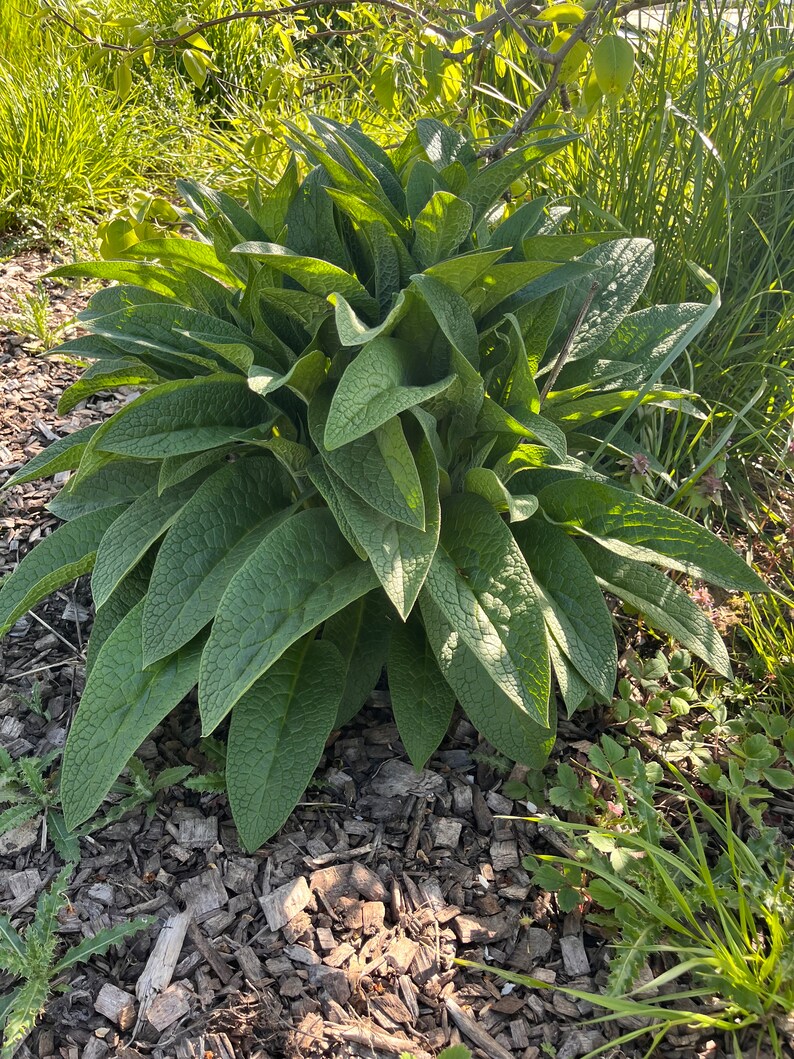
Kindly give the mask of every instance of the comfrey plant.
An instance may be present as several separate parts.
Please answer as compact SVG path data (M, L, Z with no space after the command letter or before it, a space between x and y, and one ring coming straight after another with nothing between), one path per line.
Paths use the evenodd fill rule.
M315 119L313 137L290 128L295 155L277 185L244 208L226 195L184 182L185 220L196 234L135 242L112 261L65 266L58 274L117 281L94 296L82 320L91 333L60 348L94 362L60 402L64 410L100 389L130 384L145 391L105 422L57 441L6 485L72 468L76 471L49 508L66 522L26 557L0 591L0 633L50 591L90 569L97 616L89 647L87 685L65 749L61 786L66 822L74 828L93 813L141 741L196 684L204 734L215 732L228 716L226 779L232 810L245 846L255 849L282 825L312 775L331 731L358 712L386 665L395 717L412 762L421 767L444 737L456 699L480 731L502 754L541 768L556 737L552 673L568 712L589 696L611 698L616 676L616 643L602 590L622 597L724 674L731 671L725 648L703 612L659 568L685 572L732 589L759 591L765 586L737 554L688 518L610 483L607 460L637 449L623 425L638 403L681 404L687 396L655 381L716 310L717 303L653 306L631 313L652 271L651 243L607 234L556 234L563 217L539 199L514 208L505 189L568 141L567 137L538 139L485 167L466 138L435 120L421 120L402 145L388 154L354 127Z

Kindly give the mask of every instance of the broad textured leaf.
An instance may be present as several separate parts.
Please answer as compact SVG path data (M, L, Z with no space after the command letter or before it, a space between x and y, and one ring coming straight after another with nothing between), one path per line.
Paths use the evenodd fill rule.
M430 162L440 170L458 161L468 168L476 164L476 153L474 148L461 132L434 118L420 118L416 124L418 138Z
M388 662L389 690L394 715L403 744L416 769L421 769L440 744L450 723L456 696L441 673L419 617L414 613L405 624L395 623L391 640Z
M347 505L350 497L356 496L330 468L319 453L310 459L307 466L308 477L321 496L332 513L338 528L350 546L361 559L367 559L367 552L353 530L348 514Z
M154 563L154 548L144 557L118 585L104 605L96 610L89 640L86 658L86 676L90 672L102 646L111 634L124 618L144 597L148 589L149 581Z
M262 259L266 265L288 276L300 284L308 292L325 297L333 293L342 294L352 306L366 314L373 314L377 312L378 305L356 277L335 265L317 258L300 256L283 247L273 244L248 242L235 247L235 253Z
M766 592L766 585L742 558L714 535L687 517L653 501L614 486L595 481L574 479L559 481L541 490L538 495L541 508L550 520L561 525L569 532L578 533L596 540L612 551L627 558L668 566L730 589L752 592Z
M388 335L405 315L410 311L415 293L408 290L401 290L392 307L379 324L371 327L361 320L343 296L335 294L328 299L335 307L335 322L339 340L343 346L361 346L382 335Z
M312 777L334 724L345 681L344 663L340 654L331 643L308 636L291 646L234 706L227 744L226 767L227 789L233 817L244 846L252 853L283 826Z
M281 375L260 367L253 367L248 374L248 384L252 391L263 397L268 394L286 386L308 402L326 380L328 368L330 362L322 350L314 349L301 356L285 374Z
M337 713L335 727L343 726L358 713L377 684L386 663L393 621L385 605L380 589L363 596L329 618L324 624L322 637L333 644L342 656L345 666L345 683Z
M499 750L512 759L539 770L546 764L555 741L556 719L554 699L549 700L548 724L540 725L500 690L455 629L447 622L442 612L433 602L426 590L420 595L420 606L428 639L433 647L440 669L466 713L478 730Z
M467 302L450 287L429 274L420 274L412 277L413 284L432 313L440 329L450 344L471 363L477 365L479 340L475 323Z
M377 580L369 564L359 560L340 533L330 512L316 508L297 513L270 533L231 580L221 601L201 663L200 704L204 734L211 733L237 701L291 644L338 611L375 587ZM294 556L301 556L300 565L295 565ZM293 571L285 578L285 570Z
M371 564L386 593L403 619L410 613L429 570L438 543L440 523L440 509L438 496L439 478L437 461L429 442L424 438L416 450L416 463L420 475L425 503L426 518L424 531L392 520L371 508L331 472L331 486L335 490L341 513L336 511L333 504L329 503L337 518L342 514L352 534L353 540L359 543L369 558Z
M167 489L182 482L205 469L214 467L218 468L227 461L227 457L233 453L238 456L240 449L236 443L229 443L228 445L212 448L196 454L190 453L178 456L165 458L160 465L157 487L158 492L162 493Z
M98 449L142 459L165 457L201 451L226 443L241 430L265 423L270 416L268 405L250 390L245 379L240 377L219 375L202 379L180 380L155 387L128 404L102 426L93 440Z
M690 331L706 310L708 306L698 303L652 306L626 316L604 345L599 348L597 357L605 359L603 365L584 362L573 364L569 373L563 377L565 387L593 379L601 379L605 375L603 381L616 388L643 383L680 343L679 354L686 346L686 339ZM618 371L605 374L612 362L618 362Z
M99 427L97 423L79 430L75 431L53 442L43 451L31 459L0 486L0 491L43 477L52 476L62 471L77 468L83 452L89 440Z
M590 692L590 687L574 666L557 642L550 630L547 640L552 667L569 719L575 713Z
M399 418L395 417L380 426L373 432L349 444L329 452L324 448L323 441L331 398L327 390L321 389L315 396L309 406L309 426L312 437L329 467L355 492L372 507L391 518L421 529L425 524L425 512L423 492L418 470Z
M503 408L486 396L483 403L477 425L480 431L515 435L519 437L531 438L543 444L559 459L564 459L567 454L567 445L565 434L557 424L544 416L515 407L512 411Z
M677 403L684 411L696 409L686 400L693 395L688 391L666 388L653 388L644 393L637 390L611 390L605 393L572 397L566 400L567 391L558 391L555 395L550 394L545 406L546 413L556 422L562 424L564 428L579 427L590 422L621 411L633 404L637 406L656 405L667 407L672 403Z
M122 621L103 646L88 679L64 751L60 785L65 821L72 831L95 812L130 758L147 736L196 684L202 643L193 642L177 654L144 669L142 649L142 620L143 604L139 603Z
M675 582L653 567L613 553L593 541L579 538L576 543L604 589L638 609L654 627L663 630L705 661L716 671L730 680L733 676L729 657L724 643L710 618Z
M152 385L162 380L153 369L133 359L126 359L98 362L82 375L80 379L65 390L57 404L58 415L64 416L87 397L105 390L111 390L121 386L144 387ZM97 426L85 430L95 430Z
M150 547L167 530L196 489L196 481L191 479L159 494L156 488L150 490L122 512L105 534L98 549L92 579L92 594L97 607L101 607L119 583L140 560Z
M466 472L464 481L465 491L478 494L486 499L498 513L508 513L510 522L524 521L534 515L538 508L537 498L530 494L513 495L507 488L493 470L483 467L475 467Z
M422 364L419 356L405 344L393 339L382 337L370 341L348 365L332 398L324 433L324 443L327 450L336 449L369 433L396 415L441 393L453 383L454 375L448 375L437 381L422 381Z
M168 301L162 302L148 301L126 307L89 320L90 331L110 340L125 351L133 354L162 350L169 353L204 355L201 344L189 339L192 332L210 337L219 342L250 344L250 338L234 324L209 313ZM212 365L214 358L205 358Z
M224 466L201 484L176 517L157 555L144 608L143 625L144 658L147 665L176 650L191 639L213 618L221 598L233 575L275 525L290 502L283 474L274 459L262 456L244 459Z
M56 517L69 521L92 512L134 501L158 482L159 464L110 456L96 470L77 481L68 483L46 506Z
M476 227L485 217L507 188L535 165L577 138L576 136L562 136L538 141L527 146L514 150L503 158L481 169L473 179L463 193L464 197L473 207L473 223Z
M485 276L506 253L505 247L497 249L481 250L458 256L445 262L441 262L429 268L425 274L442 282L457 294L464 295Z
M420 268L424 269L451 256L456 249L467 237L471 229L473 218L473 210L468 202L445 191L436 191L414 221L415 238L413 253Z
M598 349L616 329L640 296L646 285L653 267L653 243L646 239L618 239L589 250L578 259L580 264L587 264L593 268L592 273L570 284L566 289L555 340L560 345L566 338L594 282L599 283L593 300L570 347L569 360L573 361L586 356Z
M94 564L98 547L105 531L122 512L124 507L116 506L87 514L68 523L40 541L24 558L14 572L3 579L0 589L0 637L13 626L16 621L34 606L59 588L91 570Z
M526 559L539 592L545 621L550 633L585 680L607 700L612 698L616 681L617 651L610 615L592 571L571 539L564 531L539 517L514 528L514 536Z
M547 724L550 674L543 619L529 568L509 529L487 501L473 493L449 497L442 506L442 529L439 547L427 577L425 591L501 691L535 721L543 725Z

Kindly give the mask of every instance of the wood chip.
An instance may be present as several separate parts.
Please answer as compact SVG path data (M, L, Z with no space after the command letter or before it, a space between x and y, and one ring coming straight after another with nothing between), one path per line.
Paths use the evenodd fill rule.
M211 913L225 906L229 898L224 887L220 871L213 867L199 875L183 881L180 886L183 899L188 909L197 920L201 920Z
M560 945L565 971L571 978L590 974L590 965L582 937L577 935L560 938Z
M246 980L251 986L256 987L265 975L264 969L261 962L253 950L250 946L243 946L236 952L235 956Z
M170 916L162 926L143 971L140 975L136 984L136 995L140 1001L145 1001L169 986L182 949L188 926L192 917L191 911L187 911Z
M431 821L429 827L431 837L434 847L441 847L454 850L458 845L463 825L461 820L446 817L442 818L434 817Z
M307 906L311 900L311 892L304 876L300 876L273 891L265 897L260 898L260 904L265 915L269 929L273 931L278 931Z
M493 916L477 917L466 915L457 916L452 923L452 927L461 944L490 943L508 938L512 931L512 924L510 918L504 914L491 915Z
M491 1059L514 1059L512 1053L498 1043L474 1018L467 1014L459 1004L451 997L447 997L444 1001L447 1010L452 1020L459 1030Z
M353 862L351 866L350 881L353 887L364 897L369 901L378 901L385 902L388 897L388 891L379 876L373 871L359 862Z
M162 1032L189 1013L190 1007L186 992L181 986L175 985L168 988L150 1002L146 1015L146 1019L158 1032Z
M337 901L343 896L349 896L352 888L351 880L352 865L345 864L320 869L311 873L309 884L311 891L315 892L329 910L333 909Z
M394 940L390 945L386 953L386 960L389 964L399 974L407 973L419 949L419 943L405 937L401 937Z
M209 849L218 842L218 817L205 817L201 815L187 817L179 822L178 843L188 849Z
M442 794L446 791L446 784L442 776L425 769L417 772L411 765L398 759L390 759L385 762L370 784L370 789L375 793L387 798L394 797L404 797L408 794L424 797L431 797Z
M135 1023L136 1013L136 1004L135 997L131 994L110 983L106 983L102 987L93 1006L97 1012L116 1024L122 1031L127 1029Z
M417 1046L416 1041L360 1026L336 1026L332 1024L326 1023L326 1035L350 1043L392 1054L400 1054L407 1051L415 1059L431 1059L430 1053Z

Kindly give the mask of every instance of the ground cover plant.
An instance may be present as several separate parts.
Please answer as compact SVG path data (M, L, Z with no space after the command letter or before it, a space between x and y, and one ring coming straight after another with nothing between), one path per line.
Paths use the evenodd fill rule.
M646 1057L654 1056L675 1027L691 1027L723 1036L736 1054L770 1054L780 1059L785 1056L794 1014L792 918L792 867L779 831L759 821L756 834L743 840L729 800L711 806L676 767L644 762L636 748L622 746L607 735L590 750L587 774L597 780L608 808L598 821L586 822L549 816L535 819L565 836L570 855L549 854L526 858L525 864L539 885L554 893L562 909L585 907L589 921L606 929L612 948L609 974L603 994L564 988L570 997L591 1002L597 1010L589 1025L618 1020L634 1020L619 1035L588 1052L587 1059L639 1039L648 1042ZM496 974L516 984L544 990L550 986L534 977L497 970Z
M610 481L610 466L632 444L622 427L638 406L687 407L688 392L658 385L660 376L715 313L719 295L706 275L711 301L634 310L653 268L653 245L607 232L560 234L542 199L506 211L503 197L513 183L568 143L566 137L540 137L486 166L465 137L435 120L424 120L389 154L353 127L317 119L312 137L291 128L296 155L271 193L253 192L247 209L225 195L186 181L181 186L196 239L175 236L136 242L118 260L63 266L57 273L118 281L95 295L81 319L91 332L59 350L94 362L60 402L63 409L108 386L134 385L146 391L105 422L58 441L8 481L13 484L66 469L76 471L49 509L67 522L27 556L0 590L0 631L54 589L90 569L97 616L89 647L88 682L65 749L60 788L66 822L73 829L93 814L141 741L198 682L203 733L216 732L230 713L225 772L229 801L244 844L254 850L281 826L308 782L331 730L359 710L386 665L395 718L412 761L420 767L442 741L456 698L484 737L511 759L542 768L555 740L554 676L569 714L591 698L611 699L618 655L603 590L627 600L725 676L731 672L725 647L705 614L660 568L685 572L731 589L762 592L764 584L739 555L694 522Z
M154 922L150 916L104 928L58 955L60 921L58 916L68 903L65 892L72 873L72 866L66 866L56 877L49 888L40 894L33 919L20 935L6 914L0 915L0 968L20 980L18 984L0 999L0 1023L4 1029L0 1053L4 1059L10 1059L34 1025L52 992L64 988L63 975L73 967L107 951L125 938L144 930Z

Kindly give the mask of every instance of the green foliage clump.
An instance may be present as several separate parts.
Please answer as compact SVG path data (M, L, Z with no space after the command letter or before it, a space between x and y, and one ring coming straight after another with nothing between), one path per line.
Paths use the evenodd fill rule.
M87 962L93 955L103 955L112 946L150 926L155 921L148 917L117 924L100 930L69 949L61 957L57 955L60 922L58 916L68 905L66 891L73 868L69 866L61 871L48 890L42 892L38 900L35 917L21 934L6 914L0 915L0 969L20 980L19 984L0 998L0 1023L4 1027L1 1054L4 1059L10 1059L34 1025L59 977L77 964Z
M496 750L535 769L543 767L555 739L554 676L569 714L585 700L612 698L618 653L603 590L624 599L726 676L731 672L726 649L707 617L660 568L678 570L732 589L759 591L765 586L739 556L690 519L611 483L610 460L626 454L622 425L639 405L686 407L687 393L657 384L662 373L713 315L719 301L635 309L654 265L651 242L604 233L560 234L561 215L540 199L506 209L508 187L569 141L540 137L486 167L467 138L435 120L422 119L399 147L386 153L355 127L316 119L313 138L290 127L295 154L274 189L253 191L247 209L226 195L186 181L181 187L195 239L172 237L136 241L116 260L65 266L57 274L117 281L95 295L82 319L91 333L60 348L94 363L62 397L61 410L108 387L132 385L145 391L106 421L55 443L6 484L71 468L77 471L49 507L67 523L33 550L0 590L0 634L48 592L90 570L97 616L89 648L89 679L64 753L61 786L66 822L75 828L95 811L138 744L197 683L204 735L229 720L225 776L231 807L245 845L253 850L280 828L311 777L331 730L357 713L386 666L397 725L414 765L422 767L444 737L456 699Z

